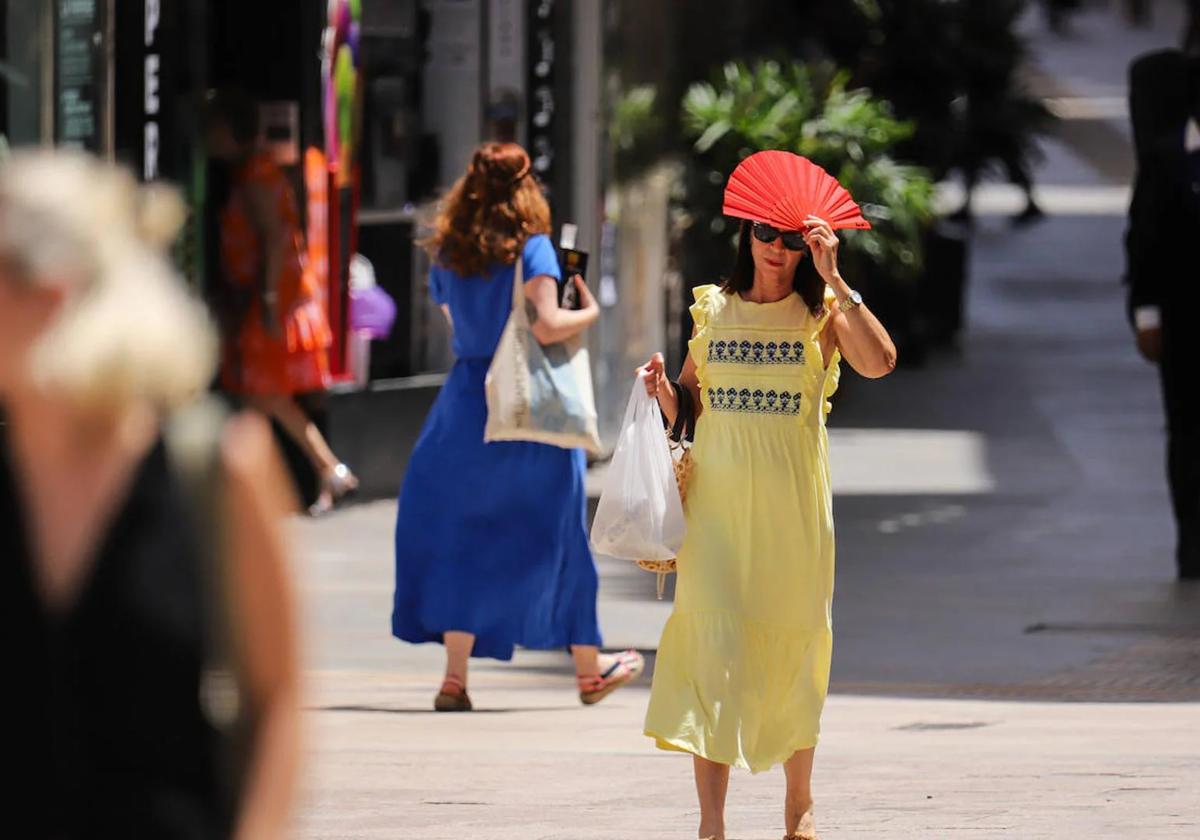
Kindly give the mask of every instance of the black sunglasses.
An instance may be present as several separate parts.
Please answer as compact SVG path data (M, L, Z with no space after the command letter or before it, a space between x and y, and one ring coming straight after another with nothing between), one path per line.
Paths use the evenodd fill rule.
M750 229L756 239L765 245L769 245L777 239L784 239L784 246L789 251L808 251L808 242L804 242L804 234L796 230L781 230L764 222L755 222Z
M786 249L791 251L802 252L808 249L804 238L804 234L799 231L783 231L769 224L756 222L752 226L752 232L755 238L765 244L769 244L782 237L782 243Z

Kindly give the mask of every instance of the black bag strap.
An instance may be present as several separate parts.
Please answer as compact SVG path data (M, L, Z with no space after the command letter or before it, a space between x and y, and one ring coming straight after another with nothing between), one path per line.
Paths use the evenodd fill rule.
M671 385L676 397L677 407L677 416L670 432L670 439L676 442L692 441L694 437L696 414L693 396L690 389L677 381L670 381Z

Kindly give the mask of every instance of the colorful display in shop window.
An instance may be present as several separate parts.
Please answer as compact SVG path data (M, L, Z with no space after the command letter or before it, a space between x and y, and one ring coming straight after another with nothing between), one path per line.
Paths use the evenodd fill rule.
M330 0L328 7L328 25L325 35L323 63L324 106L326 149L329 159L337 168L339 186L347 186L350 182L358 138L361 77L361 0Z

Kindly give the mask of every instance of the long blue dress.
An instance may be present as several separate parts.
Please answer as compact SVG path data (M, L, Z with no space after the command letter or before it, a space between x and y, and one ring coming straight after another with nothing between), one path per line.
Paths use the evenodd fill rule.
M509 661L516 645L537 650L602 644L596 613L598 575L586 531L585 453L528 442L483 442L487 413L483 381L511 309L514 266L498 267L489 276L465 278L436 264L431 273L431 292L436 302L449 307L454 327L453 347L457 360L430 413L412 455L400 493L396 529L396 585L392 623L395 637L410 643L439 642L448 630L475 634L474 656ZM528 239L523 252L526 279L546 274L560 279L558 259L549 237L539 234Z

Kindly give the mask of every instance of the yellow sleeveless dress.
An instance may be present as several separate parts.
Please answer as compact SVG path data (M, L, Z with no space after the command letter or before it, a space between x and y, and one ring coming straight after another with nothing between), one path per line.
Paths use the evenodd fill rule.
M841 369L837 351L825 369L819 339L834 303L832 291L826 290L826 315L814 318L798 295L770 304L751 304L712 285L698 288L691 312L698 330L689 351L697 366L703 408L692 452L694 463L686 508L688 535L679 557L675 604L659 646L645 731L663 749L681 751L757 773L786 761L795 751L816 746L828 682L832 647L831 604L834 586L834 532L825 422Z

